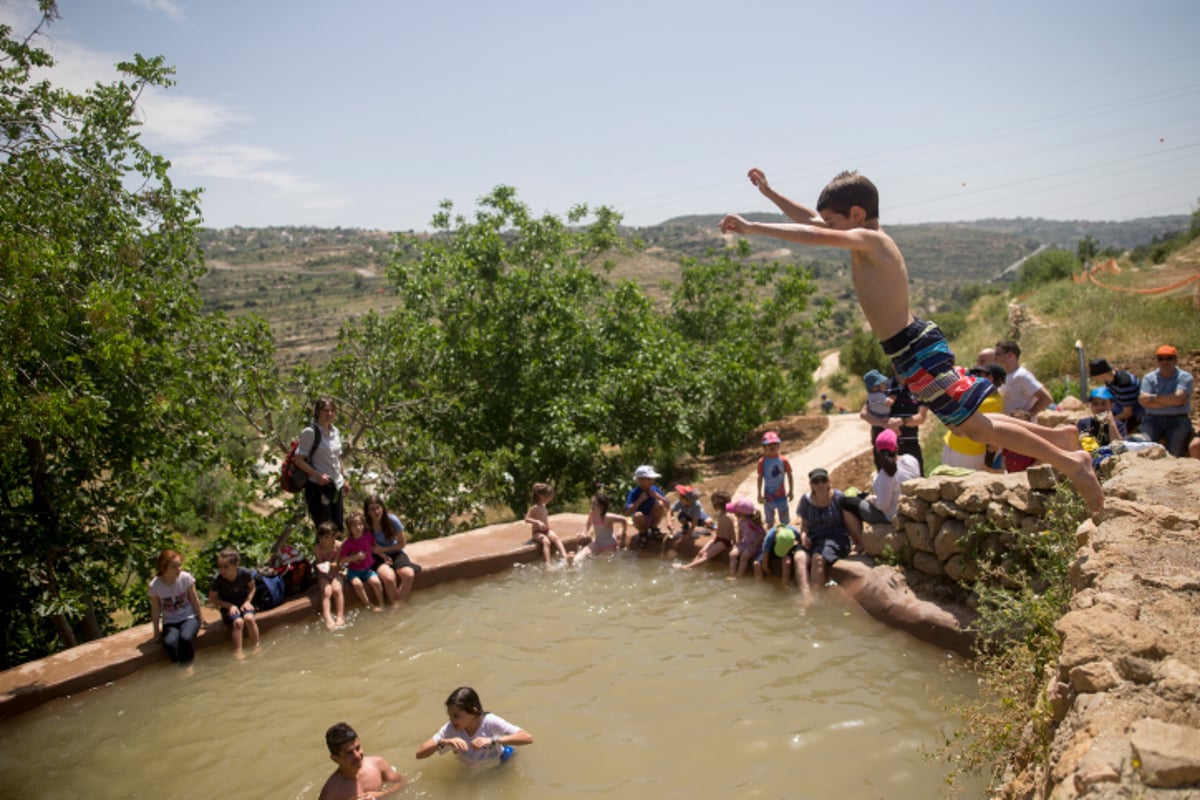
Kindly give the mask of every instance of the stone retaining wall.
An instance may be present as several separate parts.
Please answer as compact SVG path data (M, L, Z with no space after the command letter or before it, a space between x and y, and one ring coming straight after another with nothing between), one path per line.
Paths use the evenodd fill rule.
M1080 546L1070 572L1074 594L1067 614L1056 625L1063 638L1059 662L1047 671L1046 695L1056 724L1049 765L1033 765L1009 777L999 796L1011 798L1200 798L1200 460L1164 458L1160 450L1141 455L1125 454L1104 464L1106 505L1099 524L1087 521L1075 533ZM864 543L871 556L892 555L922 573L971 584L978 570L966 553L979 547L1003 554L1040 530L1055 483L1054 471L1042 465L1022 474L918 479L906 483L895 526L865 526ZM985 521L989 529L1005 529L981 537L978 530Z
M876 558L889 554L927 575L944 576L956 582L972 583L978 574L977 566L965 554L978 550L1001 554L1019 546L1019 536L1036 534L1045 528L1044 518L1058 483L1054 470L1047 465L1038 465L1023 473L997 474L978 472L966 476L923 478L906 482L894 525L865 525L863 535L866 552ZM1001 530L982 539L979 532L986 527Z

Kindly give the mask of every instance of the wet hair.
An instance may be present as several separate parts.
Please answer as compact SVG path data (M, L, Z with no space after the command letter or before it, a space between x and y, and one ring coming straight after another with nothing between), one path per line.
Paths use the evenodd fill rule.
M176 551L167 549L160 552L156 560L156 575L164 575L171 562L177 559L182 562L182 556Z
M318 419L323 408L328 407L336 410L337 406L336 401L330 396L324 395L321 396L315 401L313 411L313 418Z
M479 696L473 688L466 686L455 689L444 702L447 708L455 708L470 714L482 716L484 712Z
M607 514L610 504L610 498L603 492L598 492L592 497L592 501L598 505L601 509L601 515Z
M1002 352L1011 354L1019 358L1021 354L1021 349L1018 343L1013 340L1004 340L997 343L995 348L998 353Z
M834 177L818 196L817 212L827 209L841 215L849 215L851 207L857 206L863 208L867 220L877 219L879 215L879 204L877 188L870 180L856 171L843 171Z
M235 566L240 565L240 553L234 548L228 547L221 550L218 554L218 563L225 561L230 563Z
M536 504L540 498L552 496L554 493L554 489L549 483L539 482L532 485L532 501Z
M327 535L336 537L339 531L336 525L332 521L327 521L322 523L317 529L316 536L318 540Z
M726 506L731 500L729 493L721 490L716 490L711 493L710 498L715 507L720 511L724 511Z
M895 475L897 470L897 452L889 450L877 450L875 460L877 469L884 471L890 477Z
M372 494L367 496L363 503L362 515L370 527L371 516L368 509L373 505L379 505L381 509L381 523L383 527L383 532L389 534L390 538L394 540L399 538L400 531L394 530L393 528L388 509L381 495L377 494Z
M326 731L325 738L327 747L331 755L335 756L339 756L344 745L359 738L355 730L347 722L338 722L332 726Z

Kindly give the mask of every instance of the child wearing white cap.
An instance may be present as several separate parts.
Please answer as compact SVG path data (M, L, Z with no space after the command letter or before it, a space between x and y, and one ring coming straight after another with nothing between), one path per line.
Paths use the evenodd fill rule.
M660 526L670 507L664 492L654 481L661 476L651 465L641 465L635 470L633 478L636 485L629 491L624 509L624 515L632 517L634 526L637 531L636 546L643 547L651 536L661 538L662 534Z

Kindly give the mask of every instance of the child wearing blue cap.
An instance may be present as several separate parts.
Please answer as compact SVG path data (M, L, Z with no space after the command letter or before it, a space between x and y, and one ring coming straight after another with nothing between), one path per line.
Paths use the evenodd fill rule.
M872 415L885 418L890 417L892 405L895 399L887 393L888 378L877 370L873 369L864 374L863 379L864 385L868 393L866 403L868 410Z
M1089 408L1092 415L1078 420L1077 427L1080 437L1090 436L1102 447L1125 438L1126 432L1124 422L1116 418L1120 409L1114 409L1113 395L1107 387L1096 387L1089 392Z

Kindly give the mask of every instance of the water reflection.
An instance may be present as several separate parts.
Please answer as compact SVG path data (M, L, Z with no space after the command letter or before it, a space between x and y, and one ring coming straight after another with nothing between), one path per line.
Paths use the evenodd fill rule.
M392 615L356 613L349 628L329 634L314 620L267 636L260 655L237 663L223 649L201 651L191 675L169 665L151 668L111 686L62 700L0 726L2 796L160 798L279 796L312 800L333 768L322 743L326 726L345 719L359 731L367 752L386 756L412 783L397 797L480 798L697 798L736 793L740 797L930 798L940 791L942 771L920 755L947 725L931 692L972 692L970 678L948 678L939 668L947 654L832 603L819 603L801 616L790 593L748 580L730 586L720 570L680 573L653 559L599 559L574 572L527 565L495 578L444 585L416 593L410 606ZM530 731L537 740L502 768L482 774L465 772L450 756L416 762L412 753L445 721L443 701L454 687L475 686L487 709Z

